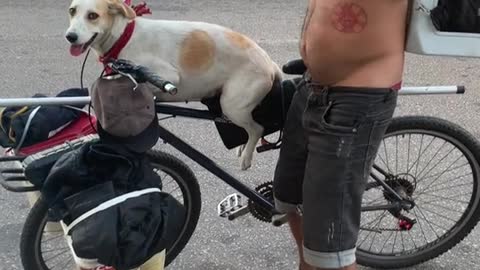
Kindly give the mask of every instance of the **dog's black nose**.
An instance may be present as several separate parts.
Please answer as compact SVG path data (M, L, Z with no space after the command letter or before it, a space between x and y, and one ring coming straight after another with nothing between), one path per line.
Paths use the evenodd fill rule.
M67 32L66 39L71 43L75 43L78 39L78 35L76 33L70 32L68 34Z

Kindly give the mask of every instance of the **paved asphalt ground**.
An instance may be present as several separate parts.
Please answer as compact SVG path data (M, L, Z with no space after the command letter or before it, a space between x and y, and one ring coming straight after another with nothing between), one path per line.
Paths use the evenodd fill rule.
M0 97L26 97L38 92L52 94L67 87L78 86L81 58L72 58L68 52L68 47L63 37L68 23L67 14L68 1L38 0L1 0L0 10ZM169 269L245 270L250 269L291 270L296 269L296 255L286 227L276 228L257 222L251 217L244 217L234 222L229 222L216 216L216 204L233 190L220 182L212 175L182 156L179 156L192 166L201 184L203 195L203 209L197 231L185 250ZM200 20L222 24L247 34L262 45L278 63L283 63L290 59L298 57L297 44L306 1L274 0L244 0L240 1L186 0L168 1L150 0L154 18ZM452 85L461 84L467 86L467 95L408 97L401 97L397 114L432 115L458 123L480 138L479 114L480 110L480 61L473 59L426 57L408 55L405 79L405 85ZM254 168L244 173L239 171L234 151L226 151L211 123L179 119L167 120L165 124L195 146L203 150L250 186L271 180L278 152L255 155ZM22 269L19 257L19 240L22 227L28 211L28 205L24 195L13 194L0 189L0 269ZM476 228L468 238L444 256L410 269L422 270L455 269L477 269L480 261L480 229ZM88 62L85 81L88 85L100 70L93 57ZM158 145L160 149L171 151L168 146Z

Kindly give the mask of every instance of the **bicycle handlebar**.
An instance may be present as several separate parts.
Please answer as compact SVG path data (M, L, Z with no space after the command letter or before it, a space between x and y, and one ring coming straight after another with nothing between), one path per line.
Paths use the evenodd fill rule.
M121 59L110 61L107 65L114 71L120 74L133 77L138 83L148 82L162 90L170 94L175 95L178 90L176 86L172 83L162 78L144 66L136 65L129 61Z

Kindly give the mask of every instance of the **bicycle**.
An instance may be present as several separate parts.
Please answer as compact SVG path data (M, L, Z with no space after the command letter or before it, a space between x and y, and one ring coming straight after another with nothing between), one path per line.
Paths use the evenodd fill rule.
M394 268L411 266L436 258L462 241L478 223L480 216L480 187L478 182L480 153L480 144L472 135L458 125L438 118L421 116L394 117L384 137L367 184L362 205L361 229L357 245L357 259L359 264L379 268ZM259 220L279 227L286 222L284 215L275 211L273 200L272 182L266 182L252 189L227 172L211 159L160 125L160 138L216 176L248 199L246 205L239 194L235 193L228 196L218 204L218 215L232 221L249 213ZM182 231L174 245L167 250L166 265L170 264L183 249L195 230L201 209L201 194L196 177L185 163L171 155L158 151L150 151L149 156L155 168L174 179L163 186L173 183L177 186L172 192L180 191L183 203L187 210L187 217ZM40 196L29 213L22 232L20 251L23 265L26 270L49 270L47 254L53 251L64 251L56 245L43 244L62 237L63 233L43 241L44 234L51 235L56 224L50 224L47 219L47 206ZM110 65L113 69L133 78L140 82L147 81L167 92L175 92L176 88L145 68L121 61L114 61ZM183 117L228 123L228 119L207 110L193 109L157 103L156 108L158 114ZM0 184L6 189L16 192L26 192L39 191L36 187L11 184L18 181L27 182L23 168L6 168L0 172ZM47 98L42 100L24 99L4 100L2 106L17 104L25 105L88 104L88 98ZM42 150L53 152L64 151L97 138L92 131L74 140L67 139L55 147L43 145ZM456 87L404 88L399 94L428 94L463 93L465 88ZM293 61L284 66L284 73L299 76L305 70L299 61ZM30 157L31 152L18 156L4 156L0 162L24 161ZM256 149L260 152L279 148L268 144ZM428 205L440 207L443 212L439 213L429 209ZM440 218L442 225L429 221L436 217ZM458 188L466 189L470 194L459 193ZM454 222L447 226L443 224L446 220ZM60 260L62 264L69 263L68 259ZM425 157L430 154L434 155L429 161ZM451 185L454 180L460 180L459 184ZM379 245L376 239L384 239ZM69 250L63 242L67 255ZM458 177L459 170L465 173ZM454 196L445 193L454 191ZM453 204L461 210L451 208ZM57 259L62 253L53 255ZM440 172L431 172L440 168ZM452 158L451 153L457 154Z

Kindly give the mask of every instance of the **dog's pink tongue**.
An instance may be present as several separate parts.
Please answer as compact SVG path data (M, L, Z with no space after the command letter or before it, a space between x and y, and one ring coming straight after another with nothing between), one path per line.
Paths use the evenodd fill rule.
M72 45L70 48L70 52L72 56L78 56L82 54L83 52L83 46L81 45Z

